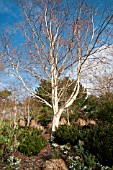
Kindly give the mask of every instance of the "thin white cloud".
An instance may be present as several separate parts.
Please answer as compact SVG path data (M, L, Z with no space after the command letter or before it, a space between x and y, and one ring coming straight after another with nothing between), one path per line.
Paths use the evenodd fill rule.
M8 88L8 84L1 82L0 83L0 91L1 91Z
M14 10L16 8L16 4L14 0L6 0L8 1L4 0L0 0L0 14L5 15L5 14L13 17L17 18L17 16Z
M111 45L110 48L104 50L97 53L93 56L89 56L91 57L85 62L83 69L82 67L82 73L81 82L85 88L90 89L99 89L100 87L100 91L103 87L104 91L106 87L106 83L110 88L109 80L112 80L113 78L113 58L112 54L113 50L113 45ZM111 85L111 89L113 87L112 83Z

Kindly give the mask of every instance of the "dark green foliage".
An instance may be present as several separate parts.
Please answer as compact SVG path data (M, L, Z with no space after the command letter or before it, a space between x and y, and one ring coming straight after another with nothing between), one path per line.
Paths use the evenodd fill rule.
M63 144L63 145L68 143L72 146L78 145L77 144L79 140L82 141L84 148L84 152L88 151L88 157L84 155L83 156L80 152L80 158L82 155L82 159L85 159L86 163L86 164L90 164L90 162L86 162L92 160L93 162L93 158L90 158L90 154L95 156L95 161L98 162L103 165L106 166L112 167L113 163L113 125L109 124L111 123L102 124L104 123L97 125L93 128L91 128L87 126L82 127L74 126L66 126L68 125L59 126L59 127L53 135L54 135L54 141L59 144ZM87 159L85 158L87 157ZM77 153L77 150L76 151ZM77 154L78 156L78 153ZM92 162L91 163L92 165Z
M103 96L97 97L93 95L89 96L89 97L85 102L87 107L86 108L85 110L84 108L84 112L88 113L87 114L88 119L93 119L93 120L97 119L99 121L97 122L105 123L110 122L108 123L113 123L113 94L111 94L113 93L109 94L109 96L105 97L107 96Z
M90 151L89 152L96 156L96 157L101 164L103 165L112 166L113 164L113 125L109 124L101 124L97 126L96 125L94 129L90 130L86 137L84 138L85 146L86 149Z
M65 160L69 169L72 170L110 170L112 169L107 166L104 166L98 162L98 161L95 156L90 153L86 150L85 151L84 146L81 142L80 140L78 143L78 144L73 147L70 147L70 150L65 144L62 150L62 147L61 150L62 154L63 154L67 155L67 159Z
M75 122L79 119L77 118L81 118L85 119L85 117L84 113L79 110L78 111L74 110L76 111L73 110L73 114L72 112L69 116L69 120L71 124L75 124Z
M30 156L38 154L45 145L46 147L47 142L48 141L40 136L41 132L36 129L30 128L25 128L24 130L24 127L21 131L20 136L19 134L18 140L20 144L18 150L24 154Z
M47 106L43 106L45 107L40 107L40 113L41 113L39 117L38 118L38 124L39 122L42 126L46 127L52 120L52 113L48 108Z
M99 97L98 99L97 96L93 95L91 95L86 99L85 104L87 105L86 110L87 112L96 111L98 104Z
M46 127L50 122L50 120L51 122L53 117L52 114L52 109L51 109L46 105L43 103L39 102L38 110L39 110L38 122L43 126ZM51 83L48 81L44 79L42 79L40 83L40 86L39 87L35 89L36 93L36 95L37 95L44 99L51 104Z
M96 161L95 156L92 155L87 152L86 153L82 144L81 145L81 140L80 142L79 140L78 145L74 146L74 150L75 160L76 164L75 165L76 169L80 169L81 166L81 169L90 169L90 167L94 169L98 168L96 166ZM82 163L81 161L82 159Z
M97 118L104 123L106 122L113 123L113 100L112 102L107 100L104 100L101 107L100 108L98 112Z
M39 87L35 89L36 93L36 95L37 95L44 99L50 103L51 103L51 90L52 92L51 87L51 83L48 81L44 79L42 79L40 83L40 86Z
M88 119L93 119L93 120L97 119L97 115L99 108L99 98L96 97L98 96L92 95L91 95L85 100L85 104L86 108L85 106L84 111L86 114Z
M51 118L47 115L46 116L46 112L45 114L40 116L38 120L38 121L42 126L47 127L47 125L51 122Z
M73 145L75 145L81 137L81 132L77 126L73 126L63 125L61 127L60 125L56 131L55 131L53 135L54 137L54 141L59 144L65 144L69 143Z

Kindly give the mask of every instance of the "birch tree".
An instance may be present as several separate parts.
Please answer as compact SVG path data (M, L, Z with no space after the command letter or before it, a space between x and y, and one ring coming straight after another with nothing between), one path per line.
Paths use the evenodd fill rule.
M22 43L18 45L15 45L14 41L13 41L7 37L9 36L4 33L4 38L2 44L5 47L2 56L4 60L8 66L9 72L17 77L21 82L27 91L32 95L36 97L43 103L53 109L53 115L52 132L58 127L60 118L65 109L69 108L73 103L76 99L79 93L80 88L81 70L84 64L88 57L93 55L99 51L104 50L103 46L106 44L106 48L110 45L111 41L109 37L112 33L111 20L112 22L113 15L112 11L107 9L100 13L100 9L94 8L96 7L87 0L82 2L77 1L55 0L34 0L30 1L26 0L20 0L19 2L22 9L23 15L22 21L19 25L16 29L15 33L19 35L23 36ZM35 78L38 84L42 78L50 82L51 88L51 101L50 103L43 98L35 94L29 86L30 81L34 81ZM73 90L67 100L60 106L59 104L62 99L65 92L73 83L74 85ZM68 77L67 81L66 86L61 88L59 85L60 81L66 76ZM72 81L68 81L71 79Z

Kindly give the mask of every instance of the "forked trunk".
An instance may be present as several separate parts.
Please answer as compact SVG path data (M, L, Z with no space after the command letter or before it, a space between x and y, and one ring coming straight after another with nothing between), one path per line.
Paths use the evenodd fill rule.
M65 108L61 108L56 114L54 114L52 125L52 131L53 133L56 129L57 128L58 128L60 120L61 114L63 113L64 109Z
M54 115L52 125L52 131L53 133L56 129L56 127L57 129L59 124L60 118L60 116L58 115Z

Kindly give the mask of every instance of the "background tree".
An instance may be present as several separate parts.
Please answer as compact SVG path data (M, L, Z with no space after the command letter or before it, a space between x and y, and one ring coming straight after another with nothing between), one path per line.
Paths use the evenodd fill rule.
M85 102L86 107L85 107L84 111L87 115L88 119L92 119L97 121L99 123L103 123L103 124L107 123L110 124L108 123L112 124L113 122L113 113L112 115L113 111L113 93L109 93L107 94L103 94L97 97L96 95L90 95Z
M12 92L8 90L2 90L4 91L0 91L0 119L5 118L9 115L8 114L10 115L11 107L11 102L12 104L11 99L12 98L10 98L12 94Z
M112 29L111 23L113 16L112 9L107 9L107 6L104 11L100 13L102 8L96 9L94 4L90 3L87 1L80 2L70 1L62 1L57 0L49 1L43 1L37 0L29 1L19 0L24 15L23 20L17 30L16 35L19 31L24 37L23 43L19 46L15 46L13 41L8 37L8 32L3 38L2 45L4 45L3 56L4 61L9 67L10 73L14 74L22 83L26 89L31 94L38 98L42 102L51 108L53 112L53 118L52 131L55 131L55 128L58 127L60 118L62 114L67 108L71 106L76 99L78 95L80 90L80 86L81 70L85 61L86 61L88 57L93 55L98 52L103 50L109 46L109 43L112 43L110 37ZM30 81L32 76L32 83L41 83L39 82L43 77L50 82L51 92L51 102L39 95L36 95L34 91L33 92L29 86L29 79ZM64 97L65 92L71 85L73 80L73 90L65 101L60 106L60 104ZM68 75L66 86L61 88L60 85L61 80ZM70 85L70 79L72 80ZM36 82L34 80L36 77ZM103 45L107 44L107 46Z

